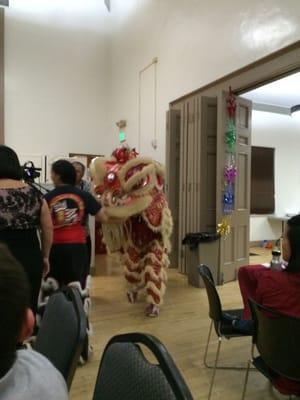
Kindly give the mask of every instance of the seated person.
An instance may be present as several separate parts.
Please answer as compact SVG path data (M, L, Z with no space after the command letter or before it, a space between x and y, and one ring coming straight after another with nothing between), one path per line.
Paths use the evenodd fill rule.
M23 269L19 263L15 260L4 246L0 244L0 318L1 322L0 339L0 400L68 400L67 388L63 378L50 362L43 356L32 350L17 350L17 346L22 343L31 335L34 325L34 317L32 311L27 307L30 303L30 294L29 285Z
M261 305L292 317L300 318L300 214L290 219L287 223L287 228L284 235L282 250L283 250L283 258L287 263L286 268L280 271L267 268L260 266L250 266L240 268L239 275L239 282L245 308L244 316L245 320L236 320L231 323L237 331L252 333L253 323L250 319L250 313L248 299L251 298ZM295 394L300 395L300 384L284 378L279 377L273 384L282 394Z

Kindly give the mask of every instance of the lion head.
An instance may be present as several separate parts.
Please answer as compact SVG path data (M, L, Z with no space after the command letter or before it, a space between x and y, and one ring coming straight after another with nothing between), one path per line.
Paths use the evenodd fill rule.
M102 158L98 157L92 160L91 167L91 173L94 185L95 194L100 198L101 202L106 208L108 215L112 217L125 218L129 218L144 211L151 204L153 191L162 191L164 184L164 169L162 165L155 161L149 158L140 157L135 150L125 147L115 149L110 158Z

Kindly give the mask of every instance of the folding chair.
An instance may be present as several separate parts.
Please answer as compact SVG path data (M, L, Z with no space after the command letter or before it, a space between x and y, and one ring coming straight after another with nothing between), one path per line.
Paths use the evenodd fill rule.
M234 330L230 322L232 319L241 319L243 314L243 309L231 310L225 310L223 311L219 295L216 289L213 277L209 267L205 265L198 266L198 271L204 282L207 294L209 305L209 316L211 321L204 357L204 365L208 368L213 369L213 373L210 386L208 398L210 400L217 370L245 370L245 367L231 366L219 366L218 364L222 340L236 338L252 336L250 334L240 333ZM213 326L218 337L218 343L214 366L208 365L207 360L208 351L212 333Z
M135 400L191 400L193 399L189 389L170 355L164 345L154 337L150 335L138 333L131 333L113 337L107 345L104 351L99 369L93 400L122 400L126 399ZM153 364L146 359L140 346L141 344L147 347L156 358L157 363Z
M50 360L55 367L60 371L64 378L70 390L71 385L87 335L87 318L84 311L81 296L77 289L70 287L66 287L65 289L58 291L51 296L47 304L36 340L33 349L40 353Z
M300 347L299 343L300 333L300 319L287 316L258 304L252 300L249 301L255 328L253 338L251 354L251 360L249 360L245 380L242 399L245 399L249 375L249 371L251 364L272 383L279 376L293 380L300 383ZM260 355L256 356L254 355L255 347Z

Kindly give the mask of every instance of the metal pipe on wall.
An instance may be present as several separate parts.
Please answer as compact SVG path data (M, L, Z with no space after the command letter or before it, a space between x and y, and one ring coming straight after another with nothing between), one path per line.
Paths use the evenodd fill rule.
M139 71L139 75L138 98L138 149L140 152L141 148L141 107L142 87L142 74L154 65L154 129L152 145L156 150L157 144L157 69L158 59L156 56L152 61L151 63L150 63L141 70Z

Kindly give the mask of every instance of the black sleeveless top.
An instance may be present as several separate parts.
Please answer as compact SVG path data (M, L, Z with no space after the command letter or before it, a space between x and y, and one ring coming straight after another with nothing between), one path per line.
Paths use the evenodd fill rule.
M22 188L14 188L4 189L0 188L0 231L7 230L24 230L35 229L40 226L40 216L43 197L37 190L30 186L27 186Z

